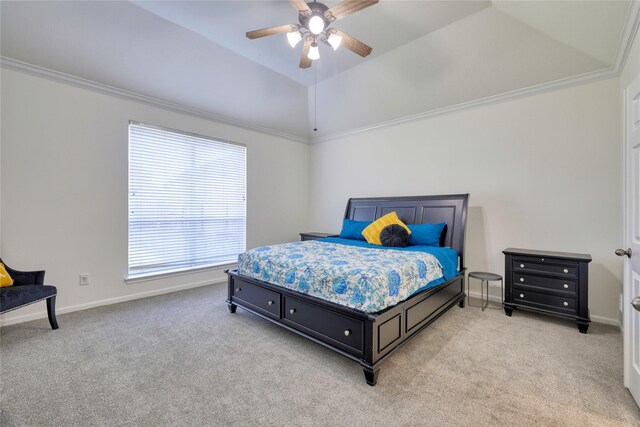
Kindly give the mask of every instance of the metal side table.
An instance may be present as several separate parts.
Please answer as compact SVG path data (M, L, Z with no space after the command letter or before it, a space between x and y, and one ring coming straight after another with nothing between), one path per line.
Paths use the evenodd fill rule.
M496 307L491 307L489 308L501 309L504 301L504 284L503 277L500 275L488 272L471 272L468 274L467 293L467 297L469 305L476 307L481 307L483 312L489 305L489 281L500 281L501 285L501 295L500 293L501 301L500 306ZM471 304L470 299L470 279L473 278L481 281L481 302L479 306ZM486 303L485 300L484 289L486 285Z

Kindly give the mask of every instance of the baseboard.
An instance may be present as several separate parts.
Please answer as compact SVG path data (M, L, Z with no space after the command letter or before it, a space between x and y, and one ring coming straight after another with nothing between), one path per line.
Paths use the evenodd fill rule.
M56 308L56 314L61 314L84 310L102 306L140 299L194 288L226 282L226 278L222 277L217 279L197 282L184 285L175 286L161 289L137 293L120 297L110 298L92 302ZM0 319L0 327L29 321L43 318L47 318L46 308L44 311L18 316L12 316L5 319Z
M490 302L492 302L500 304L502 303L502 298L498 295L494 295L490 294L488 298ZM467 292L467 295L473 298L480 299L481 299L481 295L482 296L480 292L472 291L474 292Z
M204 281L150 291L119 297L111 298L92 302L57 308L56 313L61 314L84 310L92 308L150 297L178 291L190 289L224 282L227 279L223 277L212 281ZM26 315L11 317L4 319L0 319L0 327L48 317L46 310ZM600 316L592 315L591 318L592 322L618 326L622 332L622 325L619 320ZM489 295L489 301L496 303L501 303L502 299L498 296L494 295ZM482 295L478 292L468 292L469 297L480 299Z
M621 327L620 321L618 319L614 319L600 316L592 315L590 317L592 322L597 323L606 324Z
M622 330L622 326L619 320L601 316L591 315L590 317L592 322L610 325L617 326ZM500 303L503 302L499 295L489 295L489 302ZM478 299L482 298L481 297L481 293L476 291L472 292L467 293L470 297Z

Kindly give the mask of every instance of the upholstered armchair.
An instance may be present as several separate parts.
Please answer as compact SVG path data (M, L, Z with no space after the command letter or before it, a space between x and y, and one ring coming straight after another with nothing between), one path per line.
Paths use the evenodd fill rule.
M15 270L9 267L0 259L0 262L4 264L6 270L14 281L13 285L10 286L0 287L0 313L4 313L39 301L46 300L47 310L49 321L52 329L58 329L58 326L55 313L55 303L57 292L57 287L50 285L44 285L44 281L45 271L40 271L26 272Z

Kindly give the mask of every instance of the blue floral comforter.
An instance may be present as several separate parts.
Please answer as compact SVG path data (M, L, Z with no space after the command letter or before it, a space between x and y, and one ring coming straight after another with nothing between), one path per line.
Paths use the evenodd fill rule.
M240 274L267 282L365 312L377 312L403 301L416 292L443 282L457 273L457 268L451 269L451 258L444 260L447 266L444 273L442 265L434 254L417 250L399 250L395 248L365 247L331 242L330 239L288 243L262 247L249 250L239 255L238 270ZM438 256L445 248L433 248ZM449 248L454 253L457 264L457 253Z

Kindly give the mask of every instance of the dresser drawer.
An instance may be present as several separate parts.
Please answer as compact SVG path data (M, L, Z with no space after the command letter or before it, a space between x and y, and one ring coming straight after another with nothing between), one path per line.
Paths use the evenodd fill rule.
M303 302L295 298L284 296L284 322L293 324L303 328L297 328L311 335L321 335L326 338L330 338L335 343L353 353L361 354L363 346L363 338L364 324L361 320L348 317L314 305Z
M565 292L575 294L577 288L575 280L565 279L554 279L527 274L515 273L513 275L513 281L514 285L524 285L541 288L549 290Z
M568 312L576 312L575 298L571 298L540 293L530 291L514 286L513 293L513 301L522 304L532 304L538 306L545 306L556 310L559 309L565 310Z
M233 292L233 298L237 299L249 304L255 309L263 313L280 319L280 294L270 290L238 280L236 280Z
M577 277L578 269L576 263L563 263L561 262L556 264L545 261L540 261L524 258L517 258L513 260L512 267L514 271L525 272L535 272L566 276L571 277Z

